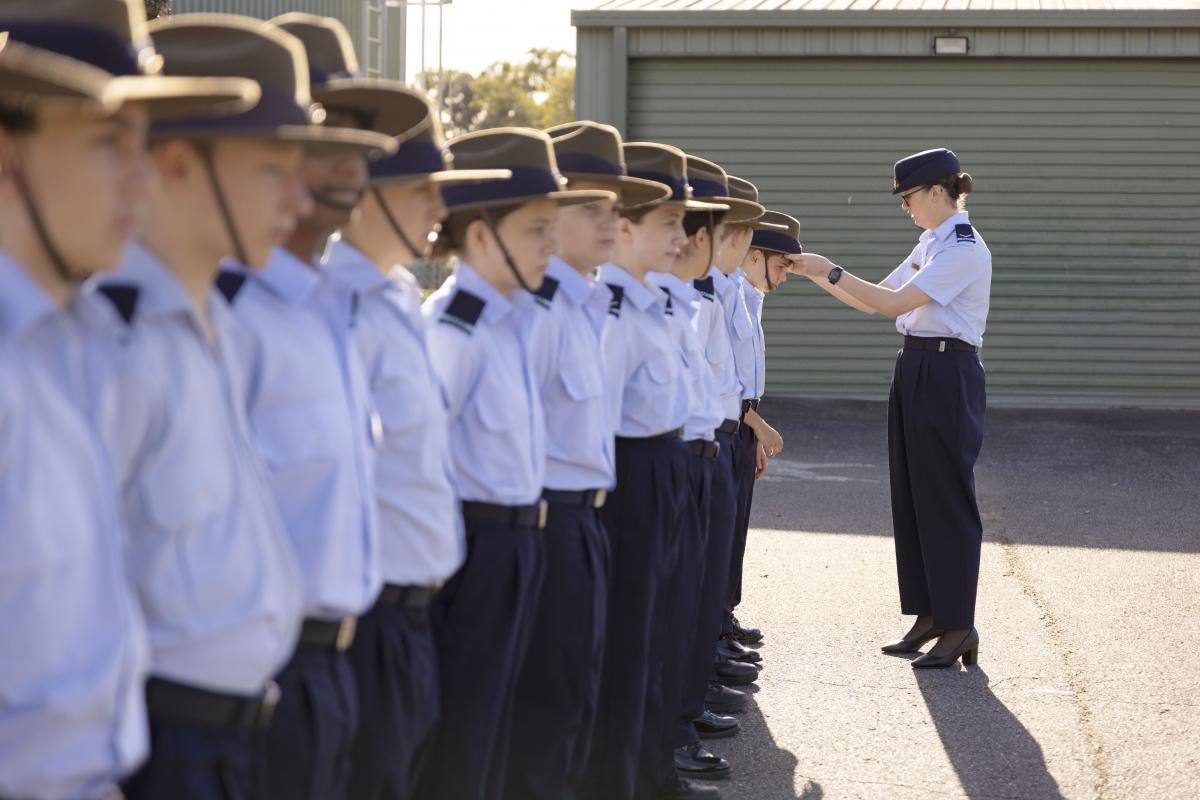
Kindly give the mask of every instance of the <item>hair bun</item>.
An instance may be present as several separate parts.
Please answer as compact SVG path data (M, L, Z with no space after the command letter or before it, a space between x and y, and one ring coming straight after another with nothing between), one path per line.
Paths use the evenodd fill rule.
M962 195L970 194L973 190L973 180L969 173L963 172L957 176L956 183L956 188L959 194Z

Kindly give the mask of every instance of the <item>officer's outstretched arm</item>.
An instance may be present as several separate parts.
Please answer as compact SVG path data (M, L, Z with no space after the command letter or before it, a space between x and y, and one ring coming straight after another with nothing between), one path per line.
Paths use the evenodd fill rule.
M836 286L829 286L841 293L833 295L860 310L869 309L893 318L931 302L931 297L911 282L898 289L867 282L843 270ZM788 268L790 272L814 279L818 285L829 284L828 275L837 265L819 254L804 254L791 257ZM850 304L842 295L857 302Z

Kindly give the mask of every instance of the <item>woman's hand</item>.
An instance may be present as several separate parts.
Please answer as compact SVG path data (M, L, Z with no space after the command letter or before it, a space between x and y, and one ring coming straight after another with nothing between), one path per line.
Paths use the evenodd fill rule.
M766 473L768 466L768 458L761 443L757 443L755 450L756 455L755 476L755 480L759 479Z
M784 443L781 435L772 427L763 420L761 427L761 431L756 434L761 447L765 450L766 455L771 458L777 456L783 449Z
M821 255L812 253L795 255L788 255L788 271L793 274L813 278L826 277L830 271L835 265L828 259Z

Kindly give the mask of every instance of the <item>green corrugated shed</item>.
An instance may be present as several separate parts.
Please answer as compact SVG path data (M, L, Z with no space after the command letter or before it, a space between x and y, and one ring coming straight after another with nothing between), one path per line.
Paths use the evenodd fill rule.
M369 75L400 80L404 78L405 13L398 7L389 8L385 0L173 0L172 7L173 13L208 12L232 13L266 19L293 11L299 11L336 18L342 21L354 38L361 66Z
M942 145L955 149L977 182L971 216L994 254L993 304L983 353L992 400L1020 404L1200 406L1200 11L1156 17L1153 10L1097 16L960 14L955 32L971 38L971 57L949 59L931 56L932 37L950 32L937 15L850 12L809 27L804 11L772 14L767 28L758 12L658 12L653 2L615 4L646 9L575 12L579 30L578 114L614 122L631 138L669 142L716 161L759 186L768 205L800 218L805 248L826 254L866 279L879 280L907 255L919 235L890 193L891 161L916 150ZM898 340L891 319L869 319L842 306L800 278L766 303L770 392L792 396L884 397Z

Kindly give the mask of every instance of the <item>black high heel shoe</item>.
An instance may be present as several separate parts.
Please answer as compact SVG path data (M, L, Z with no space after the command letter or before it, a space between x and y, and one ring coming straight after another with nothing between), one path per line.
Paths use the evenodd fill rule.
M881 652L889 654L908 654L920 652L920 648L926 643L943 635L943 629L932 628L912 638L904 638L882 645Z
M916 669L939 668L951 667L961 656L964 667L976 666L978 661L979 635L974 628L969 633L955 649L943 655L926 654L912 661L911 666Z

